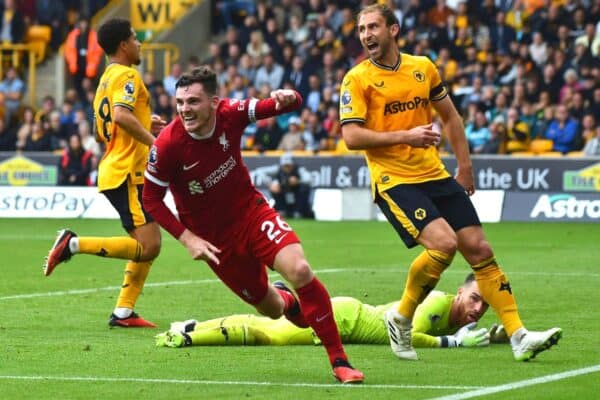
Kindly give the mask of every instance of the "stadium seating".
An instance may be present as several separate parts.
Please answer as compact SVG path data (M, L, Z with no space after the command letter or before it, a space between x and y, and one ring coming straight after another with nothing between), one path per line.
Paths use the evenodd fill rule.
M531 141L531 142L529 150L531 152L538 155L542 153L551 152L553 148L553 141L549 139L535 139Z

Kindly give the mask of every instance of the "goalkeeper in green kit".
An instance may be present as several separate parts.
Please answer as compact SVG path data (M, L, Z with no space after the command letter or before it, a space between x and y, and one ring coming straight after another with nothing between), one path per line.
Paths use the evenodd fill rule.
M476 327L478 321L488 309L471 272L455 294L449 294L433 290L418 307L413 321L412 340L414 347L465 347L486 346L491 342L495 343L508 342L508 338L502 326L494 324L490 330ZM248 314L242 314L217 318L201 322L190 320L172 323L170 330L156 336L156 345L166 347L225 345L299 345L318 344L318 339L310 328L299 328L284 318L274 320L269 318ZM389 341L383 315L394 303L376 306L372 306L350 297L332 297L334 316L343 344L388 344Z

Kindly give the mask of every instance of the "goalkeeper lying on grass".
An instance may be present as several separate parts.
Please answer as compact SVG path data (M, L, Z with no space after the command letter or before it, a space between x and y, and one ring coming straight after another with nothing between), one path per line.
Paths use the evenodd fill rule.
M418 307L413 320L412 341L414 347L466 347L485 346L491 343L509 342L502 326L494 325L489 331L484 328L476 329L476 323L488 309L471 272L455 295L433 290ZM305 345L318 343L318 339L310 328L299 328L284 318L275 320L248 314L223 317L201 322L194 320L172 323L170 330L156 336L156 345L167 347L222 345ZM372 306L350 297L333 297L332 302L335 320L343 343L354 344L388 344L388 335L384 323L383 315L394 303L377 306Z

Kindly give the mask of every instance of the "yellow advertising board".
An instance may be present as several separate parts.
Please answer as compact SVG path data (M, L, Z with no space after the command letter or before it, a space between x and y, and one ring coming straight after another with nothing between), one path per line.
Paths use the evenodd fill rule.
M144 30L159 31L171 28L177 20L183 16L190 8L198 4L202 0L171 1L173 0L130 0L131 10L130 9L132 25L136 30Z
M0 186L25 186L48 185L56 185L57 181L57 166L51 166L43 165L28 158L18 155L0 162Z

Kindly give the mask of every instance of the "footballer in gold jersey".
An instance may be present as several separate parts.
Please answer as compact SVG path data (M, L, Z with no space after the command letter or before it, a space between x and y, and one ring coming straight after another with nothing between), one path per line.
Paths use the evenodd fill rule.
M521 321L508 279L496 262L494 254L486 238L474 207L468 196L474 193L474 181L470 157L462 120L451 100L435 66L428 58L400 53L396 41L400 28L394 12L386 5L374 4L361 9L357 17L358 37L368 57L345 75L340 88L340 116L343 137L349 150L364 150L370 171L373 196L380 209L408 247L420 245L425 249L411 263L402 297L397 307L389 308L384 317L392 350L400 359L417 360L417 355L411 343L411 325L416 308L436 285L445 269L449 266L458 250L471 266L484 299L496 312L511 339L514 359L521 361L529 360L558 341L562 334L560 327L541 332L528 331ZM443 130L449 141L457 161L457 169L454 177L444 168L436 148L440 141L440 133L433 130L432 121L433 108L443 120Z
M140 44L129 20L114 18L104 23L98 30L98 42L109 58L109 63L100 79L93 105L95 114L94 131L97 139L105 144L105 153L100 162L98 176L98 188L107 198L119 214L123 228L128 232L129 236L113 237L93 237L79 236L69 229L61 229L44 263L44 272L46 276L50 275L56 266L71 259L74 254L79 253L129 260L126 265L124 279L115 309L109 318L109 327L156 327L152 322L147 321L134 312L134 306L140 294L152 263L159 253L161 240L159 226L143 208L141 199L144 179L143 172L154 137L166 123L159 118L151 115L149 93L136 69L131 66L140 64Z

